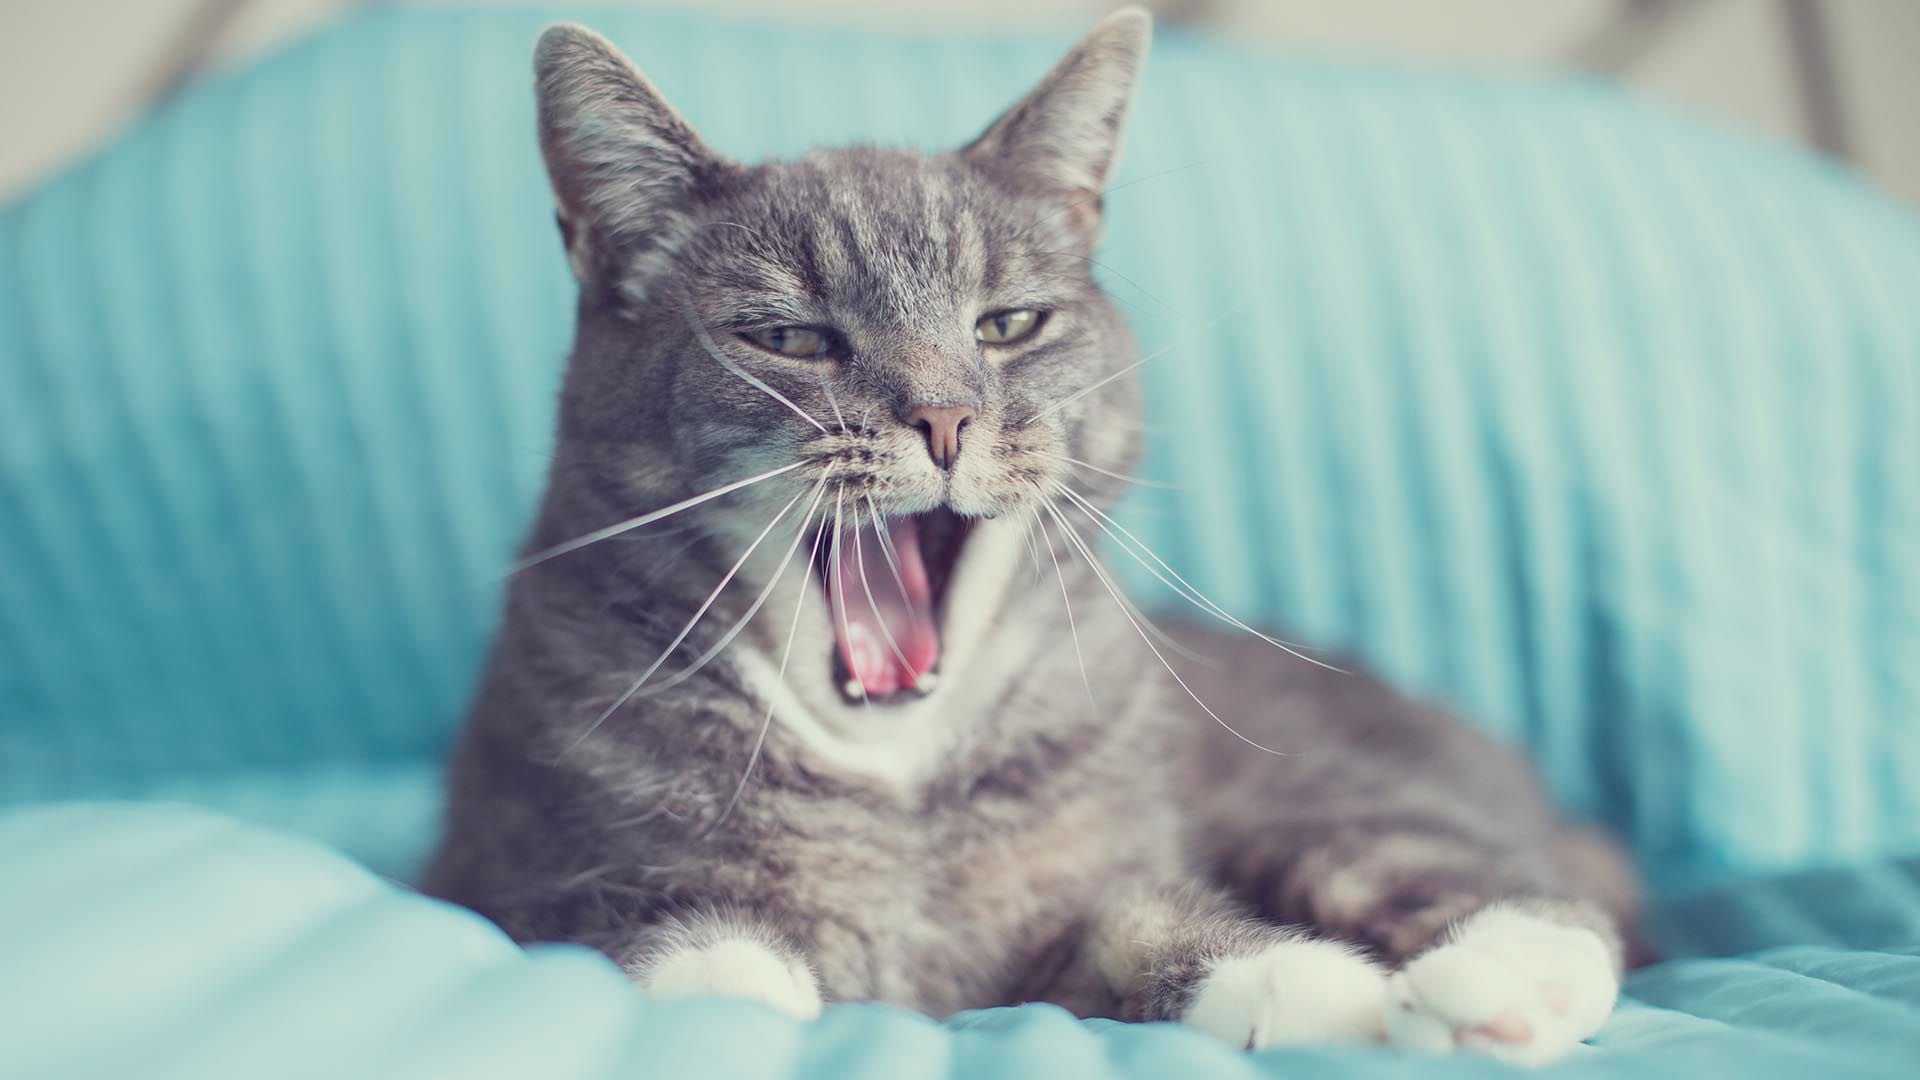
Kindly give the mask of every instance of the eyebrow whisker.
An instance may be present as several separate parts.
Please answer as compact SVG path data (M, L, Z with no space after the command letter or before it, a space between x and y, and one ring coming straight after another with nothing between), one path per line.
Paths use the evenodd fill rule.
M832 434L827 428L794 402L738 365L735 361L725 355L713 338L705 322L694 309L691 299L683 293L680 298L682 311L689 326L695 333L705 351L728 371L789 409L824 434Z

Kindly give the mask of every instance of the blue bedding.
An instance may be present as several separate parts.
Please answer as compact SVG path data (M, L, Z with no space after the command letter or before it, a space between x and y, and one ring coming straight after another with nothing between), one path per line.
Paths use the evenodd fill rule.
M1081 1022L1048 1005L967 1013L941 1024L889 1006L833 1005L817 1023L802 1024L746 1001L644 1002L603 957L570 946L521 950L473 914L407 892L314 843L180 806L91 804L19 811L0 819L0 861L9 879L0 906L0 1075L36 1080L440 1077L563 1080L624 1077L994 1080L1124 1077L1494 1077L1519 1071L1471 1056L1436 1061L1373 1048L1277 1050L1247 1055L1177 1026ZM1736 894L1748 915L1741 956L1671 960L1632 977L1623 1006L1587 1049L1540 1073L1545 1077L1909 1078L1920 1058L1920 864L1888 865L1846 874L1844 895L1876 907L1875 939L1765 948L1768 931L1793 941L1830 916L1826 891L1797 892L1795 879L1744 887Z
M1892 1076L1920 1068L1920 901L1911 857L1920 845L1920 340L1920 217L1837 168L1589 84L1307 60L1166 33L1147 74L1098 269L1160 359L1147 366L1151 487L1125 510L1132 528L1226 607L1352 654L1529 749L1564 805L1625 835L1662 894L1655 927L1673 959L1632 979L1629 1003L1566 1075ZM1234 1054L1176 1029L1080 1023L1044 1007L971 1014L940 1025L884 1007L842 1006L804 1027L740 1003L643 1004L604 961L567 948L520 951L474 918L409 895L402 886L433 839L442 758L497 614L499 583L540 484L572 300L533 140L527 51L550 13L385 7L360 13L256 65L188 88L89 160L0 212L0 806L23 808L0 818L0 1077L768 1075L772 1076L1409 1075L1407 1060L1381 1050ZM1066 38L991 41L765 28L613 10L576 12L627 48L720 150L748 158L852 139L925 146L957 145L1052 62ZM1462 1058L1417 1073L1482 1077L1505 1069Z

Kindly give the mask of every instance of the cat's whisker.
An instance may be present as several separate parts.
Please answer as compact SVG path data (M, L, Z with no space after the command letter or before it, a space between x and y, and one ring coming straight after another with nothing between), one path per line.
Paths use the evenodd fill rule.
M733 482L662 508L595 531L537 552L516 562L508 572L510 577L542 563L601 541L666 518L711 500L802 467L809 462L803 460L773 469L745 479Z
M1303 653L1296 646L1272 637L1248 625L1202 594L1131 532L1067 485L1054 481L1051 486L1071 501L1138 563L1164 585L1207 614L1256 637L1293 657L1337 673L1348 674L1345 670ZM1142 552L1162 569L1157 569L1140 556Z
M815 485L813 498L774 576L762 589L745 612L715 643L702 653L687 667L678 671L646 691L647 695L657 695L683 682L695 674L732 643L751 621L773 593L789 568L799 545L804 538L823 499L828 477L824 474L821 481Z
M737 229L757 239L763 239L762 234L757 230L738 222L723 220L708 221L699 227L702 229L720 227L729 227Z
M1211 163L1209 159L1199 159L1130 180L1089 194L1065 204L1014 236L1012 242L1021 243L1030 240L1040 227L1085 206L1100 207L1108 196L1135 186Z
M623 694L610 705L578 736L566 748L565 753L570 754L616 712L635 696L690 634L770 532L808 492L804 489L787 502L760 532L676 636ZM818 484L824 485L828 478L824 473Z
M836 397L827 379L823 376L819 379L821 387L829 401L842 434L847 436L851 435Z
M1203 158L1134 178L1123 183L1111 186L1103 190L1097 201L1120 191L1142 184L1210 164L1212 160Z
M1123 592L1118 596L1121 603L1146 632L1166 648L1192 663L1213 669L1222 667L1218 661L1193 651L1164 630ZM1034 490L1043 501L1047 496L1043 488L1035 485Z
M879 539L881 551L893 578L903 597L908 597L909 608L915 608L904 582L893 547L890 535L885 525L885 520L870 492L863 493L874 521Z
M789 409L824 434L831 434L827 428L798 405L775 389L742 368L721 350L705 323L694 308L690 298L682 294L681 305L684 317L707 353L731 373Z
M1077 252L1060 250L1061 251L1028 251L1029 254L1077 259L1099 269L1123 282L1183 323L1191 324L1192 318L1169 304L1127 275L1091 256Z
M1067 455L1032 449L1030 452L1042 457L1064 462L1088 471L1135 486L1167 490L1178 490L1177 485L1163 482L1149 480L1109 470L1074 457Z
M776 697L769 694L766 710L741 778L722 810L711 823L703 828L696 838L702 838L716 829L728 819L742 797L764 748L773 719ZM803 582L795 606L776 676L776 687L784 687L784 676L789 664L802 613L811 589ZM817 565L820 546L825 534L824 513L822 527L816 531L807 566Z
M640 827L655 819L665 816L673 817L665 802L651 810L628 818L607 822L605 827L611 831L620 831Z
M1049 556L1053 563L1059 584L1074 650L1089 703L1098 713L1098 705L1095 699L1072 609L1069 593L1062 568L1043 519L1035 515L1034 519L1037 524L1041 537L1045 542ZM1036 550L1036 572L1038 567Z
M859 505L856 500L853 507L853 541L857 567L862 587L871 608L875 613L882 635L903 671L911 671L912 667L888 626L886 618L879 616L879 607L870 586L864 567L864 546L858 535L858 521ZM876 524L876 532L883 532Z
M837 595L837 606L843 641L851 652L852 639L846 613L844 575L841 570L840 553L842 522L842 511L845 489L843 485L837 488L832 547L830 551L830 567L829 576ZM849 663L849 679L858 691L861 702L870 709L871 701L864 684L858 673L852 671Z
M1034 581L1037 586L1044 577L1039 559L1039 548L1034 533L1034 525L1038 518L1038 514L1031 514L1021 517L1023 536L1028 547L1034 569Z
M1275 756L1290 756L1249 738L1223 719L1199 697L1155 645L1128 610L1128 605L1121 601L1121 594L1085 542L1072 528L1060 511L1050 500L1041 504L1054 519L1056 524L1069 542L1079 550L1092 572L1121 609L1123 614L1134 627L1145 644L1185 693L1213 720L1239 740L1256 749Z
M1123 590L1118 598L1120 602L1143 629L1164 647L1192 663L1214 669L1221 667L1220 662L1193 651L1159 626L1157 622L1143 611ZM1043 491L1041 497L1046 497Z
M1021 423L1022 427L1031 426L1034 422L1068 405L1181 346L1185 341L1185 336L1180 340L1168 344L1140 359L1117 370L1030 416ZM1231 316L1238 309L1236 305L1193 330L1192 337L1204 332Z

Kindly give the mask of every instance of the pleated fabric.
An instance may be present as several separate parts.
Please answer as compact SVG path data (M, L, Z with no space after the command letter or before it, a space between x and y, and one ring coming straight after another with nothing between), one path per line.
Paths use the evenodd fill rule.
M1530 748L1570 809L1617 826L1666 880L1920 849L1920 219L1842 170L1590 83L1328 62L1163 33L1140 95L1099 270L1158 359L1147 365L1151 478L1127 519L1169 562L1226 607L1354 656ZM351 844L366 831L341 817L368 782L401 812L386 845L424 844L432 780L499 612L499 582L541 483L573 301L533 137L529 46L551 13L442 9L363 12L246 70L191 87L87 161L0 213L0 800L153 793L256 808L278 783L288 798L257 815ZM894 37L589 10L721 151L750 159L848 140L936 148L962 142L1048 68L1068 40ZM1112 555L1149 599L1151 578Z

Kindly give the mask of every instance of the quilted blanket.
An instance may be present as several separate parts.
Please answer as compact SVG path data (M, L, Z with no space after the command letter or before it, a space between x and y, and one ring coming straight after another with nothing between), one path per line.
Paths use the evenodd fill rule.
M1483 1058L1414 1059L1382 1048L1287 1049L1247 1055L1177 1026L1081 1022L1048 1005L965 1013L942 1024L888 1006L835 1005L806 1025L751 1003L715 1000L649 1004L599 955L566 946L521 950L471 913L419 897L310 842L183 807L91 804L22 810L0 818L0 957L0 1076L37 1080L292 1078L732 1078L988 1080L1099 1078L1496 1077L1523 1073ZM1735 955L1673 959L1633 976L1622 1007L1587 1049L1538 1073L1544 1078L1740 1077L1744 1080L1911 1078L1920 1049L1920 863L1819 878L1791 878L1697 898L1674 909L1669 949L1733 947Z

